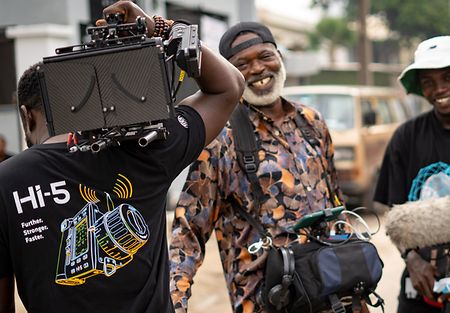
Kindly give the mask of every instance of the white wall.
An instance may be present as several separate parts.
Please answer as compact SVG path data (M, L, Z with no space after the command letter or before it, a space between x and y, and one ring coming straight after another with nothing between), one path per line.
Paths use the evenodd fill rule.
M17 81L24 71L31 65L39 61L41 61L44 56L54 55L56 48L69 45L70 38L73 36L72 28L66 25L44 24L40 24L36 25L22 25L7 27L6 34L8 38L14 39L16 58L16 65Z

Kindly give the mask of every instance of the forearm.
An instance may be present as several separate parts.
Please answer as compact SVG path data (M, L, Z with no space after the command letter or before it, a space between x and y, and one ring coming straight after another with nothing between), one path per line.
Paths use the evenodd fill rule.
M234 108L238 102L242 94L244 87L244 79L241 73L229 62L202 44L201 48L200 69L200 75L196 79L200 91L189 97L181 101L180 104L192 106L199 113L204 123L205 129L205 146L215 138L226 123ZM138 16L145 17L147 28L147 34L149 37L156 36L161 36L165 39L170 39L170 27L171 23L159 17L152 17L132 2L128 1L119 1L104 9L103 13L105 17L110 14L123 14L125 23L134 22ZM106 25L106 20L102 19L97 21L96 25Z
M186 210L190 211L197 210L178 206L175 212L175 218L172 229L172 236L169 249L170 257L170 290L173 303L177 312L182 312L187 309L188 300L191 295L191 288L195 274L202 263L204 258L205 244L198 231L194 230L185 215ZM184 309L179 311L176 309Z
M206 133L205 140L205 145L209 144L219 133L228 120L236 105L239 101L243 91L244 81L242 74L230 63L221 56L216 54L205 46L202 46L202 50L201 73L200 77L196 78L200 91L180 103L193 106L201 116L205 124Z
M187 308L187 303L191 293L191 286L197 270L202 264L205 254L205 245L213 230L215 222L213 217L216 216L217 183L216 181L218 168L212 165L216 163L216 149L209 147L203 151L198 160L194 162L189 171L187 179L179 198L172 227L172 235L169 249L170 257L170 271L171 279L170 290L175 308Z
M207 47L206 45L202 44L201 74L200 77L196 78L197 83L201 91L206 94L217 95L221 97L232 99L233 102L237 102L242 94L244 86L244 79L242 74L230 63L224 58Z

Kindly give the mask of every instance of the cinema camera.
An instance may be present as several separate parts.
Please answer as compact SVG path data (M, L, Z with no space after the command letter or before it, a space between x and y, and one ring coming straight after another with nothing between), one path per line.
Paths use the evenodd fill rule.
M120 268L124 266L132 260L135 253L148 241L149 231L144 219L140 212L130 205L122 204L111 211L102 214L95 203L89 202L72 218L64 220L61 224L62 235L55 282L64 285L79 285L85 283L87 278L100 274L111 276Z
M164 120L174 116L173 103L185 73L192 78L200 75L201 50L198 35L198 26L174 22L168 39L157 38L148 38L145 18L139 16L134 23L122 23L124 15L106 15L107 26L88 27L87 32L91 37L88 43L56 49L56 55L44 58L43 63L39 68L39 82L50 136L67 133L72 134L68 142L70 151L91 151L95 153L112 145L119 145L121 141L137 139L140 146L145 147L153 140L166 138L167 132L164 126ZM180 67L179 80L175 77L178 71Z

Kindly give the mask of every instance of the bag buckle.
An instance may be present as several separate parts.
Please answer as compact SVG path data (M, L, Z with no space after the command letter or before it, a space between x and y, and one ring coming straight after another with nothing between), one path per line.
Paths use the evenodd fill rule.
M253 154L247 154L243 155L243 161L246 173L252 173L256 172L257 169L256 164L256 160Z
M261 248L264 249L269 249L272 245L272 238L268 236L266 237L261 239L257 242L254 243L249 246L248 250L250 254L256 254Z
M333 312L334 313L346 313L346 311L342 303L336 294L332 294L328 296L329 299L331 304L331 308Z

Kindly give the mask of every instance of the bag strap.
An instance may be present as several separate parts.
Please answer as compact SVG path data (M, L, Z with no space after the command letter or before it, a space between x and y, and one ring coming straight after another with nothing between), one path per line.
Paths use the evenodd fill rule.
M256 173L259 166L258 148L259 148L256 138L253 125L248 116L248 109L243 103L239 103L236 107L231 116L229 121L233 131L235 149L239 165L246 175L252 188L254 197L254 216L259 216L260 209L265 197L258 179ZM302 111L296 110L294 120L308 144L315 150L320 145L316 131L313 128L302 115ZM228 197L232 205L239 213L243 217L259 232L263 239L269 235L256 220L253 216L241 208L234 197ZM337 205L335 202L336 195L333 191L327 175L325 173L325 179L331 201L336 208ZM323 171L327 172L322 160L319 156L319 158Z
M333 313L346 313L346 311L342 303L335 293L328 295L328 298L330 302Z
M263 192L258 180L256 173L259 166L258 147L256 140L253 124L251 122L248 116L248 110L244 104L239 103L232 114L229 121L233 130L234 144L238 162L250 182L254 195L254 206L255 216L259 216L259 211L264 198Z
M377 299L376 303L372 303L372 301L368 295L367 295L363 298L365 299L367 304L373 307L381 307L382 312L384 313L384 299L372 289L369 289L369 294L373 294Z
M316 148L320 146L320 142L317 138L317 134L313 128L306 120L303 116L302 112L298 112L295 116L295 122L297 126L300 130L303 136L309 145L316 151ZM340 203L336 203L336 199L339 199L334 191L331 187L328 177L326 169L324 165L321 157L319 158L320 163L324 172L324 176L327 187L331 201L334 207L340 206Z
M261 238L261 239L265 239L270 236L270 235L254 217L249 213L243 209L234 196L229 196L226 200L230 203L234 210L236 210L238 214L246 220L253 228L257 230Z
M303 136L310 146L314 148L314 149L319 146L320 146L320 142L317 138L315 130L312 127L305 119L302 115L301 111L295 115L294 119L297 126L300 130Z

